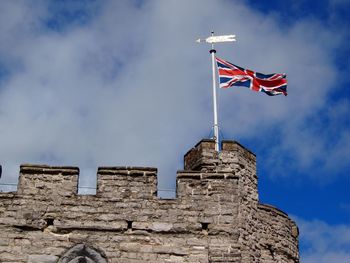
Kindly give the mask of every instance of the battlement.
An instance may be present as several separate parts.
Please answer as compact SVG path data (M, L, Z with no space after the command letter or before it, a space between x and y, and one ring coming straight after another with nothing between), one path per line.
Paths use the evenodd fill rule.
M96 196L103 198L116 199L123 199L127 198L136 199L142 199L153 198L157 196L157 169L149 167L99 167L97 171L97 187ZM41 165L25 164L20 166L20 174L17 191L18 195L41 195L55 198L58 196L68 196L77 195L78 191L79 171L79 167L65 166L53 166Z
M226 169L233 168L231 164L241 164L243 159L243 163L249 163L254 166L256 162L256 158L255 154L250 151L237 142L238 141L225 140L221 142L221 151L217 152L215 149L215 140L211 139L203 139L185 154L184 159L184 170L205 171L221 171Z
M80 262L80 255L96 259L99 255L101 260L92 262L107 262L172 262L192 263L239 262L245 263L256 262L275 262L298 263L298 233L296 225L286 214L271 206L259 204L257 187L256 156L236 141L223 141L220 152L215 151L215 144L213 140L206 139L201 141L184 156L184 169L177 172L176 181L176 199L162 200L157 197L157 169L148 167L99 167L97 171L97 189L95 195L78 195L79 168L69 166L21 165L17 192L7 193L0 193L0 261L13 262L66 262L59 260L69 256L75 262Z
M215 151L215 141L210 139L203 139L184 155L184 170L177 171L177 187L176 192L177 198L200 198L216 195L213 193L231 193L237 195L238 187L241 195L245 193L251 196L257 202L257 190L256 159L254 154L235 141L223 141L221 146L222 150L219 152ZM112 200L129 199L152 199L157 198L157 169L150 167L126 167L119 166L115 167L99 167L97 171L97 178L96 197ZM45 196L55 198L58 196L70 196L77 195L78 191L79 173L79 168L71 166L56 166L25 164L20 166L20 173L17 194L22 195Z
M177 177L177 192L178 196L183 197L188 196L192 198L197 192L199 197L205 194L210 195L216 191L219 193L231 193L248 201L255 207L258 202L256 163L256 156L250 151L237 142L228 140L222 141L220 152L215 151L215 141L211 139L203 139L184 155L184 167L185 171L178 172ZM216 185L215 189L212 185Z
M34 165L26 164L20 166L20 175L18 184L17 193L23 195L41 195L62 196L69 196L77 194L78 190L78 184L79 168L77 167L66 166L66 167L53 166L41 165Z
M142 199L155 198L157 195L157 169L148 167L99 167L97 173L97 191L96 193L98 197L103 197L111 199L109 200L131 198L138 199Z

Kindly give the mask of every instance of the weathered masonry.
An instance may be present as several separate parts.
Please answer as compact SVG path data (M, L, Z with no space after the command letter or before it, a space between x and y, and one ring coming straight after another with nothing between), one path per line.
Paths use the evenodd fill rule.
M235 141L223 141L221 153L214 151L214 140L202 140L184 156L184 170L177 173L177 198L173 200L162 200L157 197L157 170L153 168L127 167L99 167L97 174L97 195L77 195L79 169L75 167L53 167L37 165L21 165L18 192L8 193L0 193L0 262L71 263L78 262L103 263L107 262L130 263L152 262L201 263L216 262L227 263L231 262L248 263L292 263L299 262L298 245L298 229L295 223L283 212L271 206L259 203L257 189L256 156Z

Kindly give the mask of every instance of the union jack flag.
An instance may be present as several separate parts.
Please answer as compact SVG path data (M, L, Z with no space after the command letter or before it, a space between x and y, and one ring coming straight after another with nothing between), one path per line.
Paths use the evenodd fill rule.
M264 74L256 72L246 69L242 68L224 60L216 57L216 60L219 74L220 88L228 88L232 86L243 86L255 91L263 92L270 96L278 95L283 93L287 97L287 80L285 74Z

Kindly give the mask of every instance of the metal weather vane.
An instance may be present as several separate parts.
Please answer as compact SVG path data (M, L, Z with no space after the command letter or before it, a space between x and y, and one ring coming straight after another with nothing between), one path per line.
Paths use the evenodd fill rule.
M204 42L209 43L211 44L225 42L231 42L236 41L235 39L235 35L229 35L213 36L214 32L212 32L212 36L205 38L207 39L202 39L200 38L195 41L199 43Z
M195 41L199 43L205 42L211 44L211 50L209 51L211 55L212 65L212 72L213 94L213 101L214 123L213 128L214 134L215 146L215 150L219 152L219 128L218 122L217 101L217 95L216 97L217 84L215 70L216 72L215 63L215 55L216 51L213 44L227 42L232 42L236 41L235 36L236 35L227 35L215 36L213 31L212 31L210 36L204 39L199 38Z

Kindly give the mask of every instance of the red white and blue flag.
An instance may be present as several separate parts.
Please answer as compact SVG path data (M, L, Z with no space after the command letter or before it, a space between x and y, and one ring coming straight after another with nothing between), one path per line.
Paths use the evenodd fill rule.
M285 74L264 74L256 72L246 69L242 68L224 60L216 57L216 60L218 68L219 78L220 84L220 88L228 88L234 86L241 86L249 88L252 90L266 93L267 95L272 96L276 95L283 94L287 97L287 80Z

